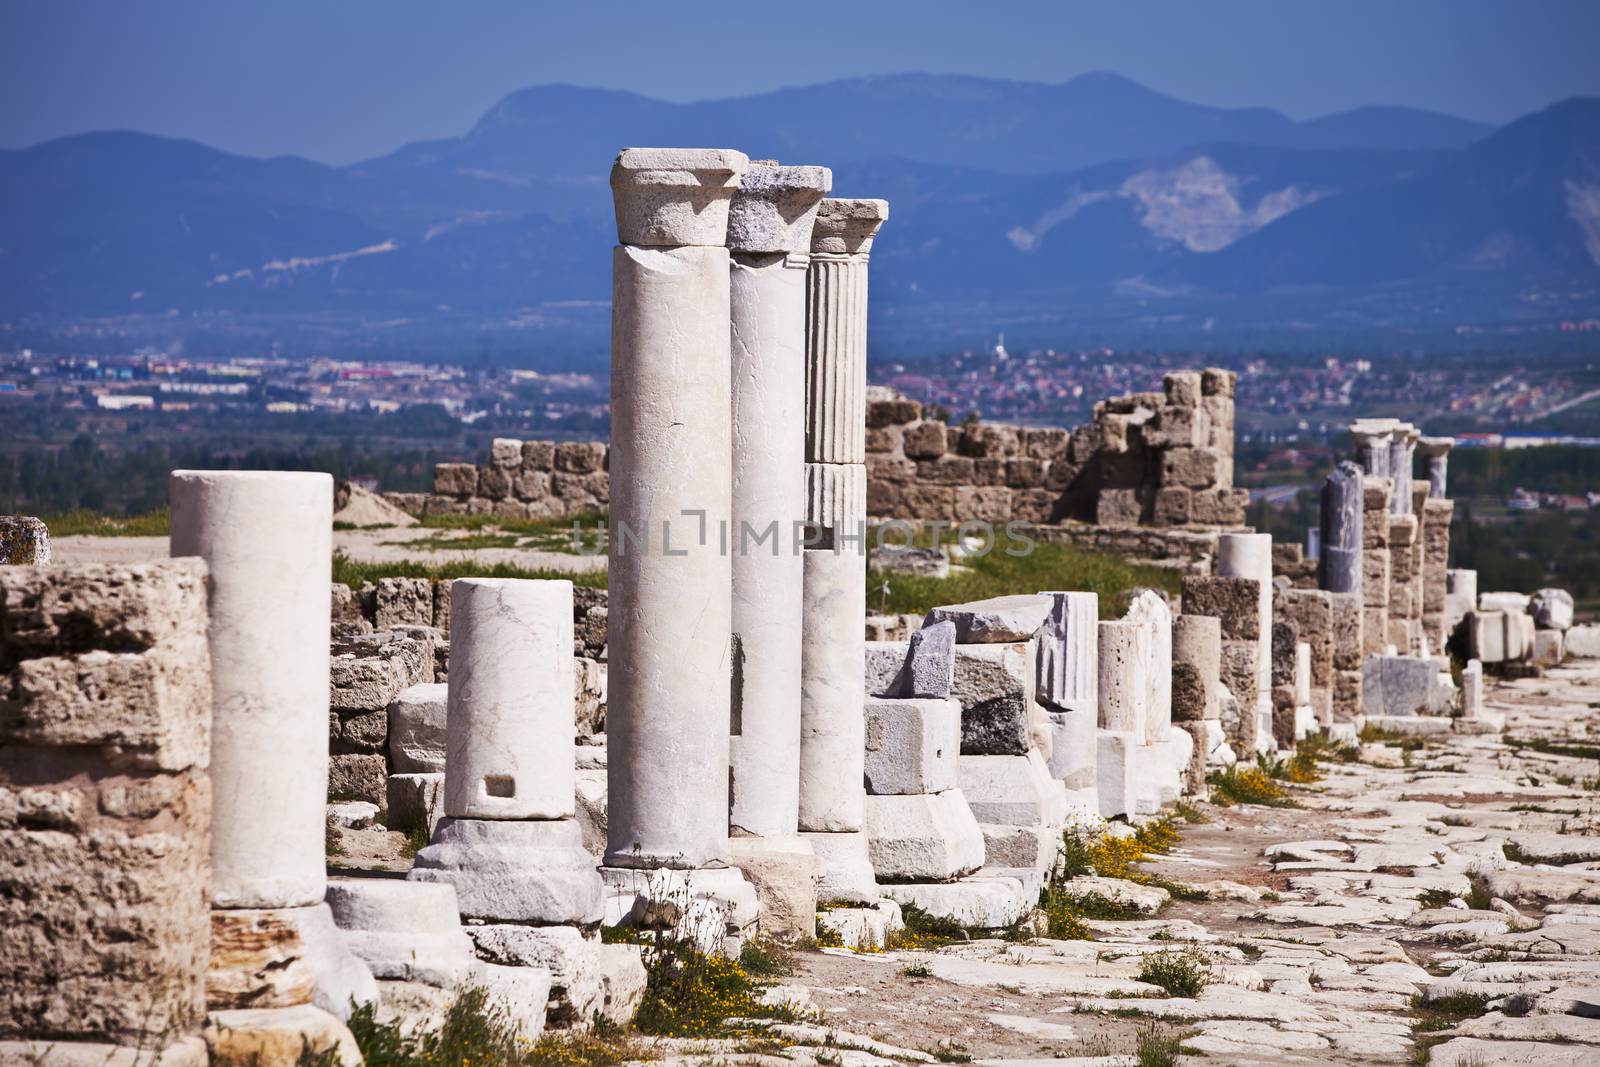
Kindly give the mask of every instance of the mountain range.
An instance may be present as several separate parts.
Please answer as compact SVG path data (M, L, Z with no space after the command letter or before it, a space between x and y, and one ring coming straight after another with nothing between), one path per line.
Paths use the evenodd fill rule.
M1220 109L1179 101L1112 74L1088 74L1057 86L937 75L879 76L689 105L570 85L529 88L504 98L460 138L412 143L382 157L339 168L292 157L257 159L134 132L91 133L0 153L0 327L21 338L95 329L135 337L416 352L486 347L526 363L537 351L604 354L612 229L606 175L617 148L632 144L734 145L757 157L833 166L835 195L886 197L892 214L874 250L874 335L886 344L925 348L984 339L997 329L1059 347L1106 333L1176 339L1242 330L1557 329L1561 319L1600 314L1600 99L1573 98L1499 128L1407 108L1367 108L1300 122L1268 109Z

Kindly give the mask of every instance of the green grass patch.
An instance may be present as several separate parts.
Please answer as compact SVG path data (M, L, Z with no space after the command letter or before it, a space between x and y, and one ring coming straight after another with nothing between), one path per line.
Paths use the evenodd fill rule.
M1422 737L1406 734L1369 725L1365 725L1359 733L1360 744L1386 744L1395 746L1408 753L1424 748L1426 743Z
M333 581L358 589L366 582L375 583L384 578L426 578L438 581L445 581L468 577L532 579L567 579L579 587L606 588L607 574L604 569L577 572L546 568L527 568L504 563L486 564L469 561L451 561L435 564L411 560L384 562L355 561L336 551L333 560Z
M147 513L123 517L106 516L84 509L41 517L53 538L79 535L109 537L170 536L170 512L164 507Z
M1144 957L1136 980L1159 986L1172 997L1195 998L1216 977L1210 966L1210 958L1197 950L1191 948L1182 950L1165 950Z
M1504 743L1514 750L1526 750L1547 755L1586 760L1600 760L1600 747L1589 745L1532 738L1508 737L1504 738Z
M899 574L873 569L869 558L868 601L871 610L892 613L924 613L936 606L1050 589L1071 589L1099 593L1102 617L1117 618L1119 596L1135 588L1148 587L1172 594L1179 592L1180 576L1174 571L1128 563L1120 559L1068 545L1036 543L1026 556L1007 556L1003 540L988 555L960 560L960 569L945 578ZM869 544L876 539L869 530Z
M744 943L740 949L739 963L746 973L756 978L773 978L785 976L793 973L795 962L791 952L775 942L764 938L756 938Z
M443 537L425 539L435 548L473 547L521 547L577 554L574 537L587 555L602 552L609 515L603 510L564 516L521 519L487 515L426 515L418 517L418 527L443 531L468 531L482 535L483 544L471 544L481 538L470 537L454 539Z
M1459 993L1446 997L1424 1002L1420 996L1413 999L1412 1008L1414 1018L1413 1032L1428 1033L1449 1029L1466 1019L1479 1017L1487 1012L1490 995L1481 993Z
M1417 899L1422 908L1426 910L1434 910L1449 907L1455 898L1454 894L1448 890L1436 888L1430 888L1419 894Z

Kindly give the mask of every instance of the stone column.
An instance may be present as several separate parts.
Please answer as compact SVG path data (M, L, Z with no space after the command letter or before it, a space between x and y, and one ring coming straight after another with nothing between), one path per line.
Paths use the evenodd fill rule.
M1422 436L1417 443L1418 449L1427 461L1431 500L1447 500L1447 477L1448 457L1455 443L1454 437L1436 437Z
M811 936L815 925L815 857L810 845L798 837L801 698L801 642L804 566L796 529L805 517L805 345L806 279L813 225L820 202L832 183L827 168L785 166L758 160L745 173L730 208L732 399L732 688L729 820L734 861L755 884L763 904L763 931L770 935Z
M1355 463L1341 461L1326 479L1321 494L1321 539L1317 581L1322 589L1339 593L1359 593L1361 588L1362 550L1363 474Z
M1151 590L1144 590L1135 597L1123 619L1142 622L1150 628L1150 669L1147 675L1148 692L1144 725L1139 742L1144 745L1160 744L1168 740L1172 719L1172 613L1164 597Z
M376 982L340 941L324 899L326 815L328 777L329 648L333 483L324 472L179 471L170 478L172 556L202 556L208 568L213 709L211 733L213 961L208 981L208 1004L223 1015L236 1009L276 1007L310 1010L291 976L311 975L317 1006L344 1016L352 1004L376 1000ZM286 1017L261 1023L266 1028L318 1034L332 1019ZM265 944L278 961L251 959Z
M1421 433L1409 423L1397 423L1393 429L1390 446L1389 477L1394 481L1389 511L1395 515L1413 515L1412 488L1415 445Z
M1133 815L1137 796L1135 753L1145 728L1149 687L1151 628L1144 621L1103 621L1098 624L1098 679L1099 731L1097 735L1097 784L1101 816Z
M873 901L878 895L864 832L864 636L866 542L865 400L868 260L874 237L889 213L885 201L824 199L813 229L807 280L805 396L806 519L815 531L815 546L804 550L799 826L823 863L818 891L820 900Z
M1363 650L1369 654L1381 654L1387 646L1391 575L1389 503L1392 498L1392 484L1390 479L1370 476L1363 478L1363 560L1362 595L1363 613L1362 632Z
M1390 477L1391 445L1396 419L1360 419L1351 424L1349 432L1357 454L1357 461L1367 476L1385 478Z
M1220 536L1215 572L1220 576L1250 578L1258 582L1258 602L1257 721L1256 740L1258 748L1270 744L1272 715L1271 688L1271 673L1272 537L1266 534L1224 534Z
M1049 592L1053 605L1039 636L1037 699L1046 710L1051 736L1050 771L1070 792L1095 788L1096 736L1098 717L1098 594L1090 592Z
M722 544L731 510L730 261L726 246L728 205L748 164L744 154L731 150L625 149L610 174L620 242L613 252L612 411L609 561L608 865L618 868L695 868L726 863L730 701L731 568Z

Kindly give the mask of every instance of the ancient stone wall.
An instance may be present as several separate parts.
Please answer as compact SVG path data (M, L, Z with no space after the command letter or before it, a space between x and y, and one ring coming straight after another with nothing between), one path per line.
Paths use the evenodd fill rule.
M1095 405L1093 420L1072 430L981 422L953 425L926 412L920 403L878 386L867 390L865 445L868 514L874 518L967 522L1058 524L1075 522L1122 529L1241 526L1249 493L1233 487L1235 372L1210 369L1166 374L1163 391L1112 398ZM560 517L602 509L609 504L609 448L603 443L495 440L488 464L438 464L433 493L386 493L391 502L413 514L477 514L516 518ZM1194 554L1180 550L1175 556L1192 561Z
M27 1040L174 1050L172 1062L205 1061L198 1039L210 938L209 864L210 788L207 773L211 711L205 565L195 558L151 564L66 567L0 567L0 670L5 680L0 706L0 921L0 1062L28 1062ZM41 1062L73 1053L59 1043ZM111 1062L111 1050L103 1048L95 1062Z

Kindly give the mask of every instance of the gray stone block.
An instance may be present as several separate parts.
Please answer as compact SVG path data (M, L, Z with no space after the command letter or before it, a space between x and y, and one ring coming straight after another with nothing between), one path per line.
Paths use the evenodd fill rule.
M865 706L865 775L868 792L877 795L908 795L940 792L955 787L961 727L961 707L955 699L868 699Z
M963 604L936 607L929 612L924 625L929 626L946 621L953 622L957 644L1006 643L1025 641L1032 637L1044 623L1054 605L1050 597L1034 594L997 597Z

